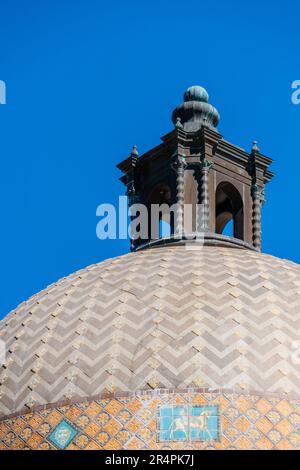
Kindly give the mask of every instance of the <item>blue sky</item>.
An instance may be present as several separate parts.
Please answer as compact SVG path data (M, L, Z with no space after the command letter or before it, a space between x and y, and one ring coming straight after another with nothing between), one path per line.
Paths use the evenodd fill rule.
M133 144L137 144L140 154L159 143L159 138L173 128L170 118L172 109L182 101L182 94L189 85L199 84L205 86L210 94L210 102L216 106L221 116L219 130L225 138L249 150L252 140L257 138L262 152L275 159L273 167L276 177L267 189L263 218L263 250L278 256L300 262L299 238L298 195L300 168L300 107L291 103L291 83L300 78L299 61L299 2L294 1L193 1L129 1L80 0L8 1L0 0L1 23L0 40L1 45L0 78L7 84L7 105L0 105L1 167L0 175L1 207L1 277L0 318L19 303L61 277L87 265L128 251L128 243L124 241L99 241L95 234L97 205L103 202L115 203L123 191L115 165L129 154Z

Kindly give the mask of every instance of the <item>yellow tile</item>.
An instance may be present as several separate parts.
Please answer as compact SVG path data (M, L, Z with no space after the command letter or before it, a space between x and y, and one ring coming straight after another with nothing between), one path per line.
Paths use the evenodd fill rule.
M11 444L10 449L12 449L19 450L24 448L26 444L22 440L17 437L14 441L12 445Z
M238 431L235 428L231 427L230 429L229 427L226 433L226 434L231 440L236 439L234 438L238 435Z
M141 428L143 424L137 418L133 418L128 424L127 427L130 431L135 433Z
M85 412L88 416L93 417L98 415L102 412L102 408L98 403L94 402L92 402L89 406L85 411Z
M154 410L157 409L158 406L162 404L162 400L160 398L156 398L152 400L146 405L146 408L150 410Z
M149 409L145 408L141 410L140 410L138 414L138 416L142 418L142 419L146 421L151 419L152 413Z
M262 398L256 403L255 408L263 415L267 413L272 409L272 406L269 401L263 398Z
M120 402L115 399L112 399L105 408L106 411L113 416L115 416L120 412L123 407L123 406Z
M122 431L122 430L118 432L117 436L117 440L123 445L130 439L131 435L132 434L125 430Z
M101 446L94 441L90 441L86 447L85 450L101 450Z
M175 400L175 404L185 404L185 401L183 397L179 395L176 395Z
M37 414L33 416L29 422L29 424L33 429L37 429L44 420L40 415Z
M300 449L300 434L296 432L293 433L289 435L289 440L291 444L292 444L294 449Z
M143 405L140 400L136 399L127 404L127 408L134 413L137 413L143 406ZM152 406L156 406L153 403L152 401Z
M206 398L201 394L197 394L192 400L192 401L193 404L197 404L201 405L202 404L206 404L207 402Z
M78 435L75 440L75 444L81 449L85 449L87 445L88 445L90 441L88 437L84 435Z
M88 436L93 438L94 437L98 434L101 429L101 427L96 423L92 422L88 424L89 425L85 427L84 431Z
M12 427L13 431L17 434L18 434L23 430L27 423L20 417L18 417ZM0 437L1 435L1 427L0 429Z
M220 411L223 412L225 411L229 404L229 401L224 397L222 396L217 399L215 404L220 406Z
M105 432L100 432L97 437L97 439L101 446L103 446L109 439L109 435Z
M286 436L292 432L293 430L293 428L287 419L284 419L281 421L275 426L278 431L284 436Z
M236 420L234 424L240 431L244 433L246 432L250 425L249 421L244 417L242 416Z
M265 450L269 450L273 448L273 444L272 443L267 437L263 436L263 437L257 441L256 445L258 449Z
M66 450L80 450L80 449L77 445L72 442L67 446Z
M291 445L287 439L284 439L282 440L276 445L276 449L281 450L292 450L293 448L292 443Z
M153 418L147 425L151 430L156 431L157 427L157 418Z
M77 406L71 406L67 412L66 411L65 415L71 422L75 422L82 412Z
M128 444L126 447L130 450L135 450L142 449L144 447L144 443L139 439L137 438L133 438Z
M273 427L273 425L266 417L262 417L262 418L258 420L255 424L255 425L263 434L267 434Z
M288 416L292 411L292 408L287 401L288 400L284 400L286 399L282 400L276 405L276 409L284 416Z
M122 446L116 439L112 438L104 445L104 449L107 450L118 450L122 448Z
M53 410L48 416L47 418L47 422L52 426L54 427L55 426L61 421L62 417L62 416L57 410Z
M234 443L234 445L238 448L236 449L243 450L251 449L251 444L248 439L243 436L241 437L239 437Z
M227 449L228 447L228 445L229 447L231 443L230 442L227 438L223 436L221 439L221 448L223 449Z
M148 441L150 438L152 434L150 430L151 429L146 428L142 428L138 433L138 436L142 439L144 440L142 441Z
M231 422L224 416L221 416L221 427L224 431L225 430L229 427L231 426Z
M37 432L34 432L30 438L29 438L27 442L28 446L32 449L37 449L40 445L43 440L43 437L38 434Z
M118 422L113 418L104 426L104 430L108 433L110 437L114 437L117 433L122 427L120 423Z
M251 409L252 404L246 397L242 396L240 396L236 401L235 403L237 408L243 413L245 413L250 407Z
M0 439L4 437L4 436L9 430L9 428L6 423L2 422L0 425Z

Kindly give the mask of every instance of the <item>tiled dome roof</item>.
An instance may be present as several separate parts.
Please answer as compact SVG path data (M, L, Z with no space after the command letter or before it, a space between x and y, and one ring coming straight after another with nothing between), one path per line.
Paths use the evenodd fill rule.
M90 266L59 281L22 304L0 323L0 337L7 345L6 365L2 368L0 378L1 416L20 411L26 405L51 403L70 397L91 397L106 391L135 391L153 388L174 388L203 387L264 392L284 391L298 394L300 387L300 364L293 356L293 342L299 339L300 319L300 266L268 255L246 250L205 246L191 249L181 246L149 249L112 259Z

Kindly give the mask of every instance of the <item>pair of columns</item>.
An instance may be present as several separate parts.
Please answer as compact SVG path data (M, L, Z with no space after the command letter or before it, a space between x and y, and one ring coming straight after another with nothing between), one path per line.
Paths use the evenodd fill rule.
M195 171L196 178L198 183L198 200L197 202L203 206L203 212L198 230L202 232L209 232L209 206L208 183L208 175L209 171L213 164L206 159L200 163L200 164ZM182 233L183 223L184 190L184 174L187 164L184 156L178 154L172 164L172 168L176 171L176 193L178 208L178 225L179 233Z
M209 220L210 216L209 199L208 175L213 163L206 159L205 158L196 169L195 172L196 179L198 183L198 204L201 204L203 208L201 223L198 229L202 232L209 232ZM261 208L263 200L263 194L262 190L258 188L257 184L253 184L251 188L252 202L252 229L253 245L257 250L261 251ZM178 226L182 234L183 222L184 190L184 174L187 164L184 156L177 154L172 164L173 169L177 172L176 181L177 203L179 207L178 219Z

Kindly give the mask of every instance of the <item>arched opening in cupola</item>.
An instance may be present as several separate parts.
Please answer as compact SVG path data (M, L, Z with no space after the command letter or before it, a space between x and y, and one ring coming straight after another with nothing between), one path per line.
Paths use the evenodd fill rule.
M238 239L244 240L244 215L243 200L240 193L232 183L226 182L221 182L218 186L216 192L216 233L231 236Z
M171 201L171 190L169 186L163 183L159 183L154 189L151 193L148 202L148 214L149 218L150 238L153 240L171 236L173 232L174 222L174 214L170 211Z

